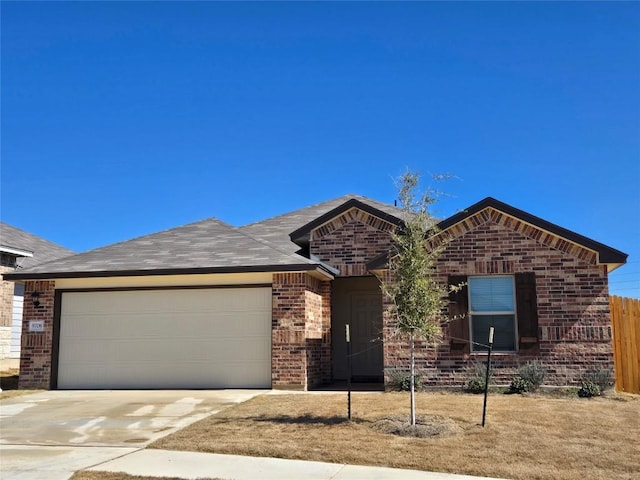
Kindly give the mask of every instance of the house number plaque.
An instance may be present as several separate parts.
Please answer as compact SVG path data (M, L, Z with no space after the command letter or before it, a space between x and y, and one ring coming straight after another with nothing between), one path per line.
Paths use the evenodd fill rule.
M44 321L42 320L30 320L28 324L28 331L31 332L44 332Z

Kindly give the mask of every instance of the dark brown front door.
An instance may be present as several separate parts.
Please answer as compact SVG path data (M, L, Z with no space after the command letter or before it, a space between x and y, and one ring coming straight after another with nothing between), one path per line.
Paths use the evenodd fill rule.
M377 382L383 380L382 307L382 299L379 283L375 277L357 277L334 280L332 295L332 344L333 376L334 380L346 380L348 375L347 364L347 351L345 337L345 324L350 324L352 357L352 381Z

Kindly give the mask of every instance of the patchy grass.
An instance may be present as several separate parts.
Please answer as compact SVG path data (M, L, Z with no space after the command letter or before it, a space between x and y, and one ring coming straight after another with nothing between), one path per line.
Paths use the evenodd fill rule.
M129 475L125 473L115 472L80 471L82 472L76 472L69 480L184 480L176 477L159 477L145 476ZM209 479L198 479L201 480L221 480L211 478Z
M42 390L18 390L19 373L19 369L11 369L0 372L0 386L2 390L0 393L0 400L12 398L38 392Z
M440 392L422 392L417 395L418 414L443 417L453 424L453 434L421 438L399 436L379 430L380 420L409 415L409 398L407 393L352 394L353 422L346 421L346 394L317 394L263 395L207 418L154 443L153 448L299 459L352 464L371 465L518 479L581 480L585 478L629 479L640 478L640 444L636 441L640 436L640 397L614 395L594 399L552 398L541 395L490 395L488 403L487 427L481 428L482 396Z

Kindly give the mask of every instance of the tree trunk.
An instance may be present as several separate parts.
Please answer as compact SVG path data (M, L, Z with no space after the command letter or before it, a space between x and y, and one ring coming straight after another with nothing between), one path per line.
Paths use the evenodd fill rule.
M410 423L412 426L416 426L416 419L415 396L415 367L414 344L414 336L413 332L410 336L410 403L411 401L410 414L411 416Z

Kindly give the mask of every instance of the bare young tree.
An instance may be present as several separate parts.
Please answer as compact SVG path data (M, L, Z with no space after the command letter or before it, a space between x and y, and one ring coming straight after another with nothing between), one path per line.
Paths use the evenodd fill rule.
M410 350L410 377L411 425L416 425L415 390L415 343L417 338L434 344L440 339L441 325L445 320L442 313L449 290L448 286L438 283L436 276L436 263L446 244L436 230L436 221L429 210L436 201L436 192L427 189L425 193L418 193L419 174L407 172L398 181L400 207L404 210L403 217L404 225L392 234L393 246L389 256L389 279L381 282L382 292L391 299L390 313L396 322L397 332L408 339ZM430 242L435 237L440 237L437 242Z

